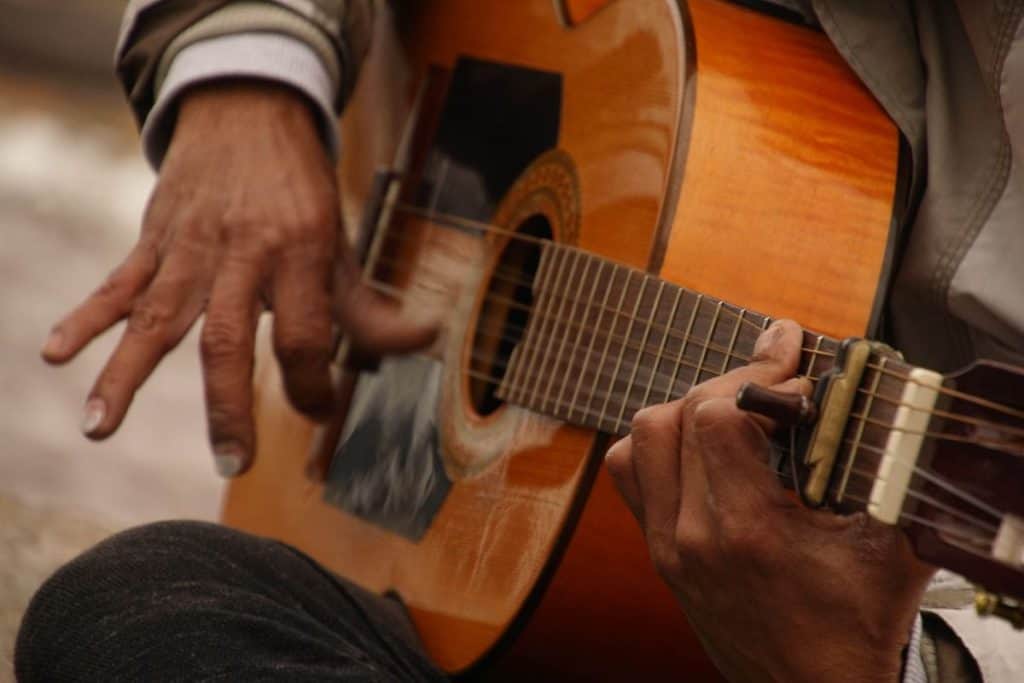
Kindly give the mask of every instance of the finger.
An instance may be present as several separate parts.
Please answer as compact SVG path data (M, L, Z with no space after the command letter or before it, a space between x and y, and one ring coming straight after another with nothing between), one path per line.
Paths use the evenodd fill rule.
M303 247L286 251L279 262L273 286L274 334L274 346L287 395L296 409L312 417L325 417L329 415L334 403L334 394L330 371L332 343L331 286L331 260L323 255L323 250Z
M255 434L252 411L253 394L252 381L254 342L259 310L253 303L257 300L261 273L257 265L230 260L214 284L200 340L209 437L218 472L228 478L242 473L250 466L255 446Z
M110 273L104 283L83 302L53 327L41 353L43 359L49 363L57 364L69 361L94 338L128 315L136 298L150 282L157 269L157 259L155 251L147 245L138 244L117 268Z
M776 503L789 500L771 470L765 466L770 454L770 444L762 428L748 415L740 411L729 399L711 399L697 406L690 426L697 446L696 450L702 463L709 494L718 512L725 510L743 517L769 514Z
M734 397L736 393L745 382L751 382L765 386L771 386L782 382L794 376L799 365L803 336L803 330L794 321L780 320L774 323L758 338L749 364L731 371L721 376L705 382L693 388L690 393L699 395L701 399L720 397Z
M628 435L611 446L605 456L605 463L612 480L630 511L639 524L643 526L641 495L632 456L632 441Z
M679 513L681 490L680 472L681 468L683 401L676 401L672 403L647 408L637 412L633 419L631 432L633 465L635 470L641 502L641 515L652 551L656 551L658 545L671 546L674 530Z
M186 252L175 250L164 262L144 295L137 300L130 312L124 334L96 381L87 399L82 431L92 439L106 438L120 426L137 390L150 375L163 356L177 345L202 311L207 287L197 272L194 256Z
M437 337L439 326L436 321L416 322L403 315L400 307L362 281L358 268L345 256L336 271L335 288L335 309L338 321L345 333L357 348L374 355L411 352L430 345Z

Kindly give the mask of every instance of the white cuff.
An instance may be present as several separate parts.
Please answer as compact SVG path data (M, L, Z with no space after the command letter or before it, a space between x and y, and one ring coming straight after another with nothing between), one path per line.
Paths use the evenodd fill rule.
M918 612L913 626L910 639L905 656L902 683L929 683L927 673L921 655L921 640L923 627L922 616Z
M187 88L198 83L223 78L249 77L274 81L291 86L308 97L319 112L321 133L329 153L336 159L339 146L337 124L332 103L335 95L331 77L315 51L300 41L285 35L270 33L245 33L218 37L197 42L181 50L174 58L142 130L143 149L147 159L154 169L158 169L169 145L176 116L178 96Z

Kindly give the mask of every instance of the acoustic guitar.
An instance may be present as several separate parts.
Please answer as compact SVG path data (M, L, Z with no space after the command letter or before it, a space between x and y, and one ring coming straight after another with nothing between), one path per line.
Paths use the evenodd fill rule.
M538 672L553 679L646 680L669 672L703 681L717 677L675 601L652 569L643 537L600 466L611 436L627 433L636 409L681 397L692 385L744 364L771 317L797 319L807 330L800 371L818 384L817 399L780 445L779 476L810 504L869 514L905 528L922 559L954 569L987 586L985 609L1019 619L1024 589L1024 399L1018 371L988 362L948 377L910 365L886 347L848 339L869 336L877 319L906 191L897 130L821 33L781 17L718 0L523 0L497 3L433 0L410 4L406 14L378 16L373 47L343 120L342 207L357 236L368 282L412 312L444 313L444 329L435 346L416 356L384 360L372 368L348 353L343 383L345 404L335 423L319 429L290 411L264 337L256 370L259 449L253 470L230 485L224 510L226 524L290 542L336 572L373 591L394 593L404 602L431 657L448 672L510 678ZM784 410L778 398L751 389L744 401L763 411Z

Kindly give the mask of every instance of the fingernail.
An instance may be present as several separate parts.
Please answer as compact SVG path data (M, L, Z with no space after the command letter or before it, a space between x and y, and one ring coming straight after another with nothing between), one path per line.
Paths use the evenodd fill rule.
M64 336L62 332L58 330L54 330L49 335L44 345L42 352L44 356L55 356L59 354L63 347L64 340Z
M216 468L220 476L227 479L237 476L243 467L243 454L241 449L236 445L232 444L217 446L214 452L214 459Z
M762 356L766 349L770 348L775 344L782 333L782 320L775 321L761 333L755 343L754 352L753 356L756 358Z
M81 426L81 431L86 435L91 435L101 424L106 414L106 405L102 398L93 398L88 400L85 406Z
M623 444L625 440L625 437L615 442L607 451L605 455L606 460L610 459L614 454L619 452L623 448Z

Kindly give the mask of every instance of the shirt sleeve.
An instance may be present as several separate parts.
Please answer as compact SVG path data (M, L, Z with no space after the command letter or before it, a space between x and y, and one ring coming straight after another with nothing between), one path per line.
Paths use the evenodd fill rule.
M922 619L919 613L913 627L904 662L902 683L930 683L927 675L922 657L921 647L922 627Z
M369 48L375 13L375 0L130 0L126 8L115 56L116 71L140 127L146 126L159 100L165 108L157 122L172 121L174 99L167 94L184 89L180 82L215 78L220 70L226 75L249 75L277 80L295 87L319 107L324 90L314 84L323 80L323 71L329 76L330 109L335 115L341 112L355 84L363 60ZM259 60L260 73L236 73L253 65L240 62L240 54ZM153 151L159 153L159 126L154 122ZM224 61L200 65L197 54ZM311 52L320 63L320 68L312 68ZM280 40L264 40L271 35Z
M190 87L200 83L223 78L254 78L280 83L293 88L307 98L318 114L322 138L328 151L335 157L339 147L334 105L336 94L335 82L316 50L297 38L277 33L242 33L218 36L192 43L177 52L166 68L158 87L154 105L146 117L142 129L143 148L147 159L154 168L159 167L166 152L173 130L178 103L182 94Z

